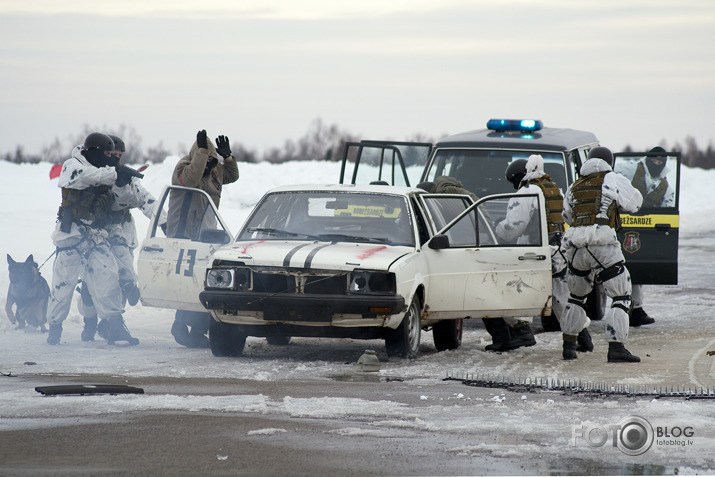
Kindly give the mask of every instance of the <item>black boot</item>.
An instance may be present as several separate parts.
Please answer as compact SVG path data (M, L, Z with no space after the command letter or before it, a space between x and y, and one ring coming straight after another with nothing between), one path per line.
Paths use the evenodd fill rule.
M55 345L59 344L62 332L62 323L58 324L50 324L49 331L47 339L47 343L51 345Z
M632 354L625 348L623 343L617 342L609 342L609 349L607 355L607 362L626 362L633 363L640 362L640 358Z
M197 348L210 348L210 342L207 336L212 318L209 313L197 312L188 312L184 314L184 322L190 327L189 336L189 343L186 347Z
M638 327L642 325L654 324L655 320L646 313L642 307L633 308L629 317L629 323L631 327Z
M112 345L119 341L126 341L131 346L139 345L139 340L131 336L121 315L109 318L109 329L108 344Z
M210 343L208 337L200 332L196 327L192 327L189 333L189 343L186 347L195 348L210 348Z
M546 316L541 316L541 321L544 332L561 331L560 323L553 313Z
M486 346L484 350L496 352L507 351L510 349L510 329L502 318L489 318L483 320L485 328L492 338L492 344Z
M104 319L100 319L96 330L97 334L103 339L108 340L109 338L109 325L108 320Z
M509 343L510 349L516 349L522 347L527 347L534 346L536 342L534 335L529 323L524 322L520 322L515 326L510 328L511 339Z
M563 360L572 360L577 359L577 336L563 334Z
M590 334L588 328L584 328L577 336L577 346L576 350L580 352L592 352L594 348Z
M178 317L174 319L171 329L171 333L177 343L183 346L190 347L191 342L191 338L188 327L183 320Z
M92 317L84 317L84 328L81 334L81 341L94 341L95 333L96 333L98 320L97 315Z

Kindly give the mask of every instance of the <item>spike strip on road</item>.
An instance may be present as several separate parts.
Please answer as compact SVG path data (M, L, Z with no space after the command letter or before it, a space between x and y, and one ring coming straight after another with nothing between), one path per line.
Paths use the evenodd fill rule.
M513 378L502 376L486 375L460 374L448 372L444 380L458 381L470 386L492 388L501 388L516 392L538 392L542 391L559 392L571 395L580 395L588 397L599 397L606 398L611 396L644 397L659 399L664 398L701 399L715 399L715 388L696 388L681 386L657 386L641 385L637 386L618 384L608 384L604 382L585 382L579 379L566 379L542 377L526 378Z

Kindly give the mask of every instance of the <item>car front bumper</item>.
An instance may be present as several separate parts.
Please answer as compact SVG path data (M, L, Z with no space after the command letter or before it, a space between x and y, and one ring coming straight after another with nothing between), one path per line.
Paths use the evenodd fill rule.
M405 310L405 299L399 295L343 295L311 294L307 295L264 293L252 293L218 290L208 290L200 293L200 301L206 309L226 314L234 314L239 315L243 312L263 312L263 320L270 321L297 322L331 322L333 315L359 315L365 318L373 318L398 314Z

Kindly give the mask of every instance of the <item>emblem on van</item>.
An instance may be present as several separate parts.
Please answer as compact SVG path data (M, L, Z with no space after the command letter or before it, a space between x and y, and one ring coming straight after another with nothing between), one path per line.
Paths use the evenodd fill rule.
M624 237L623 244L623 248L626 252L633 253L637 252L640 248L641 242L638 232L627 232Z

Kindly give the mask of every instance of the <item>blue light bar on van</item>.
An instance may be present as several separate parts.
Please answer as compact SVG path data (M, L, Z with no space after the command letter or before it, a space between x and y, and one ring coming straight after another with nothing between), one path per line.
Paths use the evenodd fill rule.
M543 128L543 124L541 120L523 119L490 119L487 123L487 128L496 131L518 131L522 132L527 131L538 131Z

